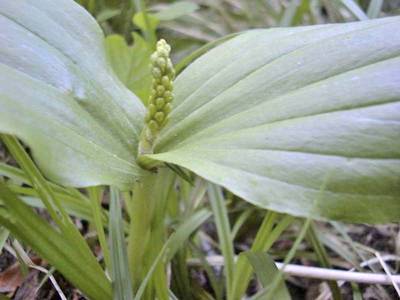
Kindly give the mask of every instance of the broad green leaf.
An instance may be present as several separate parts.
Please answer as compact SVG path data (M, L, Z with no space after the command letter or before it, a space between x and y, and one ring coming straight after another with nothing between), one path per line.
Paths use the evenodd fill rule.
M123 37L119 35L113 35L107 36L105 43L107 56L118 78L145 103L147 103L151 85L152 78L150 72L150 56L153 51L151 46L138 34L134 33L133 35L134 41L134 45L129 47Z
M370 223L396 221L400 220L400 119L400 17L394 17L355 23L249 31L217 47L198 59L178 76L175 83L176 98L170 121L157 140L154 158L185 167L213 182L221 185L250 202L261 207L298 216Z
M129 185L139 174L140 170L135 161L137 142L141 127L144 111L144 107L138 99L124 87L114 74L107 62L103 44L103 36L96 22L86 11L73 1L63 0L54 1L50 0L34 1L21 0L17 1L0 1L0 131L18 136L31 147L35 160L48 178L65 185L83 186L101 184Z

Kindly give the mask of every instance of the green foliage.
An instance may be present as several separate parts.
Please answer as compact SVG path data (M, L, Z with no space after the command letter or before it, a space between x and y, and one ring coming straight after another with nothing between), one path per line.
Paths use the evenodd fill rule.
M122 36L115 34L107 36L105 40L105 44L107 57L113 69L120 81L140 98L145 105L148 99L151 84L150 61L150 56L152 52L152 46L147 43L139 34L133 32L134 45L129 47Z
M129 270L127 251L125 244L125 237L123 227L121 208L121 202L120 193L116 188L111 188L110 221L110 244L112 264L111 273L113 288L113 300L129 300L133 299L133 292Z
M103 36L97 24L82 8L70 1L65 0L59 1L46 0L44 1L2 1L0 5L1 20L1 32L6 34L0 50L0 128L2 132L15 134L31 147L35 160L47 177L58 183L75 186L86 186L100 184L115 184L121 186L131 184L141 171L135 162L138 140L144 115L144 107L137 97L126 89L110 70L104 53Z
M268 251L286 228L292 224L294 218L291 216L284 216L279 220L279 214L272 212L268 212L265 216L262 223L252 244L250 251L253 253L258 253ZM240 255L236 264L236 270L233 285L233 299L240 299L245 292L252 276L251 267L246 258L242 255Z
M12 234L20 240L31 246L40 256L44 258L58 270L71 282L91 298L109 300L111 296L111 285L93 256L89 261L87 255L82 255L81 249L76 245L76 241L66 237L65 232L59 232L34 213L31 209L13 194L4 184L0 182L0 198L5 206L0 209L0 222L9 229Z
M248 251L243 253L249 261L256 274L258 279L262 284L263 288L267 290L270 288L275 279L279 273L274 261L270 256L264 253L260 252L254 252ZM274 299L279 300L290 300L291 298L288 290L284 282L282 280L277 287L274 295Z
M164 9L154 14L154 15L158 20L163 21L171 21L192 13L196 11L199 7L196 3L191 2L187 1L178 1L180 2L176 2L169 5Z
M399 131L392 119L396 118L399 54L398 17L340 25L251 31L229 41L209 52L193 64L176 80L176 104L169 124L156 145L156 158L186 167L214 182L223 185L245 199L259 206L302 216L361 222L382 222L399 219L399 207L397 181L399 174ZM41 11L50 10L55 17L63 7L52 5L33 8L46 22L65 34L65 39L55 39L54 31L43 31L46 40L62 51L55 52L26 30L11 21L4 23L11 37L8 43L19 51L6 51L7 64L2 64L1 130L19 135L32 147L35 159L47 176L59 182L80 186L98 183L125 185L135 180L141 173L134 160L137 149L137 133L141 126L143 108L137 98L129 95L107 71L104 61L96 25L77 8L73 7L82 26L86 25L88 32L82 31L74 40L69 32L75 29L63 14L56 22ZM87 52L81 51L75 63L82 66L77 70L60 65L66 76L82 79L66 94L62 92L65 82L47 64L16 45L22 40L37 48L47 60L52 58L67 62L71 60L67 53L92 46ZM33 63L22 72L17 69L20 56L27 56ZM13 16L28 26L30 17L18 10ZM2 10L10 19L15 4L2 4ZM318 189L326 180L327 189L320 198ZM40 30L40 24L33 24L32 30ZM264 45L276 45L265 52ZM103 83L94 88L97 77ZM89 86L88 75L94 78ZM18 88L23 82L25 89Z
M89 0L78 1L94 16L97 22L79 5L69 0L22 0L0 2L0 131L7 148L21 169L0 163L0 208L0 249L10 234L30 247L91 299L173 299L198 295L206 300L214 297L191 280L186 263L189 257L199 257L217 299L235 300L243 298L254 270L263 287L252 299L290 299L289 293L272 259L265 253L298 216L307 218L284 262L292 260L305 234L313 248L313 256L323 267L331 267L324 244L338 253L344 242L335 243L316 231L311 219L375 223L398 221L400 217L400 105L400 46L399 17L368 20L382 14L383 1L360 2L351 0L331 1L290 1L285 7L282 1L245 1L237 6L227 1L198 1L199 5L185 1L146 8L143 1ZM261 210L242 202L240 198L268 210L249 251L235 259L233 239L239 237L242 226ZM171 47L163 40L156 43L158 33L171 37L178 58L179 34L187 37L184 51L190 51L187 42L199 45L212 40L177 63L177 76L172 96L172 85L175 75L170 58ZM69 215L86 219L95 230L104 257L102 265L97 262L84 238L72 222ZM205 239L224 257L224 280L214 273L201 248ZM236 33L250 27L287 26L359 19L363 22L290 28L259 29ZM218 243L197 229L212 216L215 223ZM352 263L365 258L356 250L339 253ZM46 209L54 225L45 222L29 206ZM340 299L340 289L333 282L330 286L335 299ZM17 137L30 148L34 163ZM110 198L110 215L102 206ZM167 275L168 265L173 259L172 276ZM351 240L343 229L345 241ZM72 187L90 187L78 190Z
M398 179L400 175L400 129L396 121L399 117L399 97L400 35L398 29L400 18L396 17L348 24L249 31L213 49L186 68L175 81L176 98L170 121L155 145L155 155L149 157L185 167L205 178L225 187L246 200L261 207L305 217L375 223L399 220L400 207ZM319 191L324 184L326 189Z
M132 20L135 25L140 28L143 33L145 32L149 32L152 34L151 35L155 36L155 33L160 21L157 17L151 14L144 13L142 12L138 12L138 13L134 15L133 20Z

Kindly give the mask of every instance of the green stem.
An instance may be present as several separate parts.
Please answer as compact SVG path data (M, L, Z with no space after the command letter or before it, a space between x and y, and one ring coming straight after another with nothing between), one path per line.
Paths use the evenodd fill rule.
M153 214L154 199L152 199L152 187L154 186L155 178L155 174L145 174L140 181L135 183L133 191L133 195L130 208L130 216L131 216L129 237L128 246L128 258L130 266L133 288L135 292L140 285L143 275L146 271L144 262L146 249L150 241L151 228L151 222Z
M166 212L166 203L168 192L172 182L172 178L165 173L166 170L158 170L158 173L146 172L139 182L134 183L133 196L131 200L130 211L131 220L128 244L128 256L134 292L136 292L152 266L154 261L163 247L166 235L166 232L164 224ZM160 262L157 266L154 273L144 294L143 299L155 299L155 293L158 299L168 299L167 277L164 263Z
M92 187L88 189L89 195L89 199L90 197L94 224L95 226L101 248L103 253L106 269L110 271L111 269L110 253L109 250L105 234L102 220L101 201L101 196L102 194L98 187Z

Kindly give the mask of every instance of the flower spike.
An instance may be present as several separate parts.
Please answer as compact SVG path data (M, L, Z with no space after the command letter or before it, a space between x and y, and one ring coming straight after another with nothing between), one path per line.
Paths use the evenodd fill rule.
M163 39L160 39L157 43L155 52L151 56L151 73L153 77L150 95L148 102L148 109L145 118L145 125L142 132L139 145L139 155L148 154L153 153L153 145L154 141L161 129L165 126L168 121L170 112L172 108L171 103L174 97L173 93L173 81L175 77L175 71L169 56L171 49L170 45Z

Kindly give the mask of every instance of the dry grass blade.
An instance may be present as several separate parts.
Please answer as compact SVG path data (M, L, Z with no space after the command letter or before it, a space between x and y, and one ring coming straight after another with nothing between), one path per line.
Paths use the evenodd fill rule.
M400 289L398 284L400 284L400 276L396 276L392 275L386 263L382 258L382 257L379 252L376 251L375 254L379 261L381 265L394 287L399 297L400 297Z

